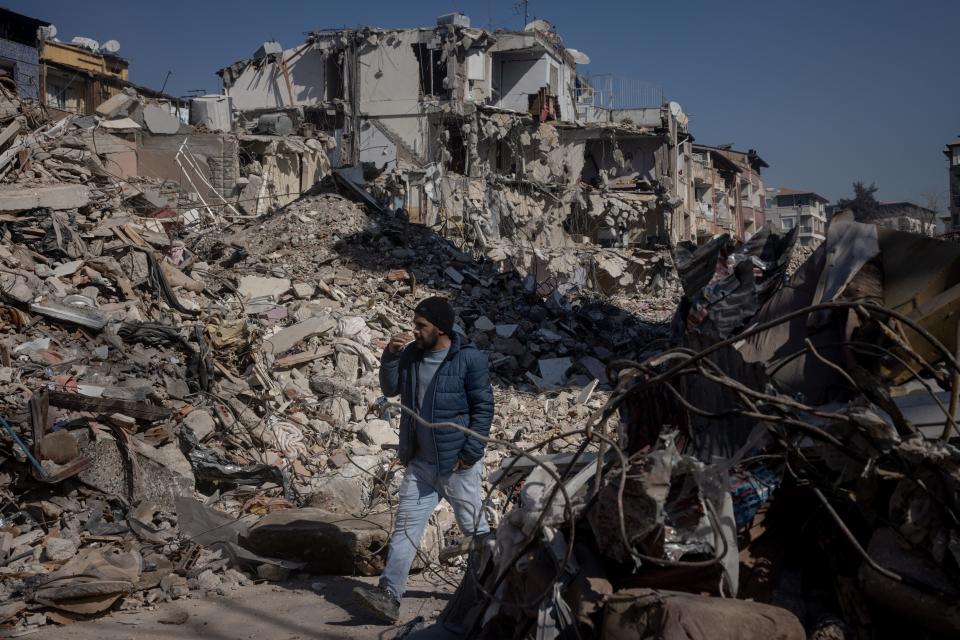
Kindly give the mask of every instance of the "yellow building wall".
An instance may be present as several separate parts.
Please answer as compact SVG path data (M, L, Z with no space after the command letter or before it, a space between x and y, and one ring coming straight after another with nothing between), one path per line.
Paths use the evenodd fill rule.
M125 61L114 58L109 58L80 48L56 42L46 41L43 45L41 59L47 61L69 66L75 68L112 76L125 80L128 80L128 65Z

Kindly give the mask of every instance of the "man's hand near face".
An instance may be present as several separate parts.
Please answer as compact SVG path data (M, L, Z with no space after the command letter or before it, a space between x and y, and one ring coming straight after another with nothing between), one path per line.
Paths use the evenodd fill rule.
M387 346L388 351L393 354L400 352L406 344L414 340L412 333L408 332L404 332L393 336L392 336Z

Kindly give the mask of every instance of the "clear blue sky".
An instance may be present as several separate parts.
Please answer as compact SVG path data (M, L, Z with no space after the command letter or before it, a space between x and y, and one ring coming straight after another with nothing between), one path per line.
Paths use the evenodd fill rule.
M667 97L680 103L691 118L691 130L699 142L757 149L770 166L764 175L767 185L812 189L833 200L850 194L853 179L878 183L880 200L920 200L923 193L948 191L944 144L960 134L960 0L737 0L728 3L714 0L583 2L530 0L529 15L553 22L567 46L586 52L593 60L584 70L594 74L612 73L662 85ZM0 0L7 8L53 22L65 41L77 35L121 41L120 54L130 60L132 81L159 89L168 70L173 72L166 92L181 95L193 89L218 90L217 68L251 55L264 39L277 38L286 48L301 42L309 30L363 25L405 27L433 25L438 15L458 10L470 15L474 27L519 29L523 25L512 0L440 1L379 0L298 2L283 0L165 0L158 2L110 0Z

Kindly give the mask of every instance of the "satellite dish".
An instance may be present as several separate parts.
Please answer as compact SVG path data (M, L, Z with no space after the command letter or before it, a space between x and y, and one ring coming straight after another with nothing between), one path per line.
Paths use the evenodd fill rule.
M109 40L103 44L101 48L105 51L109 53L113 54L117 53L120 49L120 43L116 40Z
M41 40L53 40L56 36L58 32L57 28L52 24L48 25L42 26L39 29L39 36Z
M94 52L98 51L100 47L99 42L90 38L80 36L76 36L71 40L71 44L84 48L88 49Z
M578 50L569 48L568 47L567 51L573 58L576 64L581 65L585 65L589 64L591 60L588 55Z
M676 117L683 113L681 105L676 102L672 101L668 104L672 115Z
M552 27L550 23L544 20L540 19L536 19L527 24L524 29L525 32L538 31L544 32L548 32L552 31Z

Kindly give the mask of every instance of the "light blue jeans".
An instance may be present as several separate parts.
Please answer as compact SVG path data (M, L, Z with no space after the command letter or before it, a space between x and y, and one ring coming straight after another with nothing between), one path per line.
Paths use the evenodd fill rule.
M452 507L457 524L465 536L479 535L489 532L489 526L482 509L481 480L482 460L467 469L439 476L436 466L415 458L406 468L399 490L399 503L385 567L379 582L380 587L389 591L399 600L403 596L409 572L430 517L441 498L446 499Z

